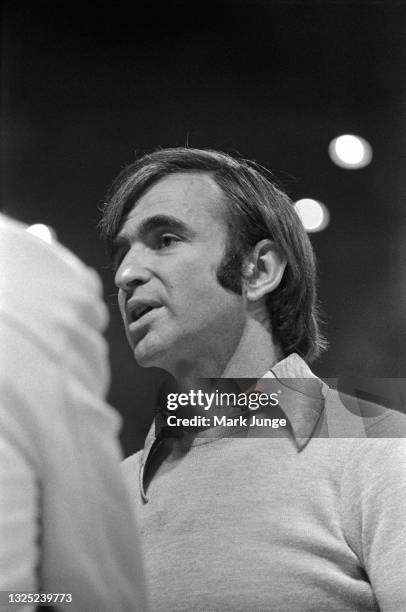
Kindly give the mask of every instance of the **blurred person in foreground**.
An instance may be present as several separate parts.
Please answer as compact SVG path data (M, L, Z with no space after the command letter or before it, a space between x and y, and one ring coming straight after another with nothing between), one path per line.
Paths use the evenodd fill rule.
M59 244L50 245L25 231L23 225L0 214L0 591L29 591L69 595L53 604L56 609L85 612L146 610L140 552L132 505L120 473L119 463L121 458L117 437L120 424L119 416L104 402L109 380L108 358L105 342L101 334L107 323L107 313L101 298L100 281L95 273ZM3 592L1 604L6 604L8 599ZM45 602L42 598L36 598L37 605Z
M280 393L278 406L258 411L258 415L272 414L287 426L265 432L260 425L250 423L238 405L217 407L236 426L214 426L211 420L194 427L185 419L175 431L164 411L158 416L165 427L152 426L143 450L124 461L124 471L136 501L145 554L147 582L153 611L252 611L273 610L295 612L325 610L361 612L406 610L406 466L405 415L391 411L363 416L343 405L337 393L312 373L308 365L324 348L316 306L316 271L313 249L289 198L273 184L266 172L255 164L214 151L182 148L154 151L125 168L113 184L103 211L102 232L112 250L119 304L130 348L139 366L163 368L173 376L190 401L183 408L182 417L209 415L190 395L204 384L233 389L240 378L254 380L254 388Z

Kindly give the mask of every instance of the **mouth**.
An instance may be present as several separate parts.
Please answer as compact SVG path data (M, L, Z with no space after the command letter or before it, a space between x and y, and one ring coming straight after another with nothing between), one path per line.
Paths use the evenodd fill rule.
M153 310L155 310L161 306L161 304L155 303L149 302L151 303L147 303L143 302L145 303L140 303L133 306L128 309L127 313L127 320L129 325L133 324L138 322L149 314Z
M133 323L138 321L149 312L153 310L155 308L151 306L140 306L132 311L130 315L130 323Z

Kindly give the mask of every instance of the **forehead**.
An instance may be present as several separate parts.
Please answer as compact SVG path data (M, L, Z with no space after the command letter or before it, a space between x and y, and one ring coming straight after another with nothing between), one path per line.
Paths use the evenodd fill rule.
M221 189L209 174L196 172L180 172L163 177L149 188L138 200L127 216L120 235L130 226L134 229L148 217L158 215L170 215L191 226L198 231L212 231L215 227L224 228L226 221L225 197Z

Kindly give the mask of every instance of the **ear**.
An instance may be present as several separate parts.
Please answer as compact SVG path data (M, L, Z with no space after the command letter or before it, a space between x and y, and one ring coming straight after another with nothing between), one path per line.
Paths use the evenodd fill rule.
M286 259L281 255L274 242L268 239L264 239L256 244L246 262L244 273L246 296L249 301L256 301L274 290L280 284L286 265Z

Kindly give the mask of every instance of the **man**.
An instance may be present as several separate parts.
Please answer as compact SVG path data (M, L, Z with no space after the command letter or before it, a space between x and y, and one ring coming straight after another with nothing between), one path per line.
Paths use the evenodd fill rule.
M151 600L153 610L189 611L332 610L339 611L406 610L405 562L406 526L402 505L406 497L406 447L403 439L386 439L392 420L404 430L403 414L363 419L340 403L337 394L313 375L307 365L325 346L317 320L314 258L311 245L291 203L258 166L217 152L181 148L156 151L127 167L113 184L103 213L102 232L112 245L120 307L128 340L138 365L162 367L173 375L189 401L182 413L202 418L193 422L182 418L170 435L172 419L163 413L164 429L151 429L143 450L124 462L126 476L138 506ZM221 378L218 387L237 390L243 379L250 379L242 391L264 390L279 403L260 412L282 427L263 429L240 414L238 405L218 404L218 420L201 421L215 395L212 378ZM196 402L199 379L210 388L204 404Z
M38 605L51 603L54 609L79 612L146 611L141 557L131 503L119 469L120 455L117 437L119 417L105 402L109 379L106 345L101 333L107 322L107 313L101 298L100 278L66 249L56 243L49 244L26 232L23 225L0 215L0 606L1 610L34 609Z

